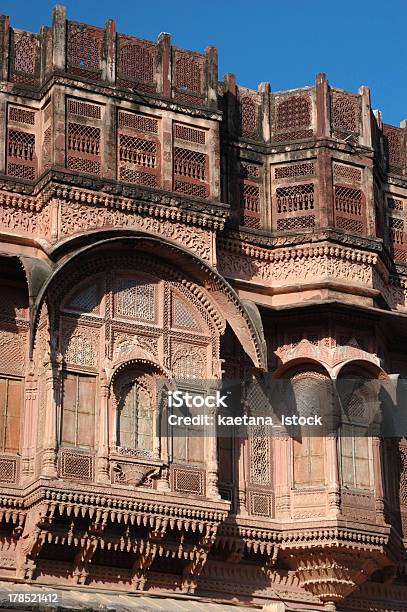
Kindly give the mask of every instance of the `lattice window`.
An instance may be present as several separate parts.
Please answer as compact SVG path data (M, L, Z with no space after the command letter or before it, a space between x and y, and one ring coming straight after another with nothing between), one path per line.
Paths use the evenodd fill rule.
M206 134L204 130L193 128L189 126L179 124L175 124L174 129L174 134L175 138L189 142L204 145L206 141Z
M201 185L184 181L174 180L174 191L177 192L182 193L186 195L203 198L207 198L209 194L208 186L204 185Z
M349 232L362 233L364 227L362 222L355 219L340 216L336 216L335 221L335 225L339 228Z
M14 129L8 129L7 146L8 159L7 168L7 174L21 178L26 178L30 180L35 180L37 172L36 169L37 164L35 152L35 134L29 133Z
M404 220L399 218L393 217L389 217L389 223L390 241L392 245L393 249L393 254L399 255L404 250L406 250L405 239L405 231ZM405 260L405 255L402 259Z
M150 85L154 89L155 71L154 65L155 63L155 56L156 50L155 45L150 43L133 38L123 36L119 36L118 79L119 84L126 86L126 81L138 81Z
M78 480L92 481L94 477L94 456L62 450L60 453L59 460L59 477L64 478Z
M288 230L295 230L310 229L314 228L315 224L315 215L306 215L294 218L277 219L277 230L285 231Z
M35 134L27 133L16 130L10 129L8 133L8 156L15 159L32 162L35 154Z
M255 229L260 227L261 212L260 205L260 186L244 182L240 182L240 209L241 225Z
M188 149L178 147L174 147L173 157L174 185L174 191L182 192L188 195L192 195L200 197L207 197L209 193L208 184L208 158L206 154Z
M388 208L392 210L403 211L404 209L404 204L402 199L391 197L387 197L387 202Z
M174 491L182 493L188 493L203 496L204 494L204 476L203 471L174 468L172 471L172 482Z
M133 129L144 132L158 133L158 121L157 119L136 113L127 112L119 111L119 127L124 128L128 128Z
M174 173L179 176L187 177L201 181L205 181L207 177L206 175L207 169L207 157L204 153L176 147L174 149Z
M136 166L146 168L156 168L157 164L157 146L156 142L126 135L121 134L119 137L119 161L128 162Z
M115 310L117 315L121 316L149 321L155 321L155 290L154 285L131 279L120 279L116 282L115 295Z
M295 212L312 210L314 207L314 184L306 184L302 185L297 185L286 187L280 187L276 189L276 201L278 214L290 213Z
M12 458L4 457L0 457L0 482L5 483L15 484L17 480L17 460Z
M23 375L24 371L26 359L26 334L21 332L16 332L15 327L8 327L6 328L0 329L0 365L1 371L10 374Z
M9 120L15 122L35 126L35 112L24 108L16 107L9 107Z
M311 103L308 96L293 96L278 103L276 107L276 130L280 132L309 126L311 122Z
M70 114L82 117L94 119L101 119L101 105L94 104L72 99L68 99L68 111Z
M160 141L154 136L147 136L143 133L138 132L149 132L154 134L158 132L158 120L153 118L134 113L119 112L119 123L120 131L118 135L118 150L119 164L118 171L120 180L152 187L158 187L160 183ZM132 128L138 131L135 133L129 133Z
M84 75L88 74L98 78L101 71L102 46L103 42L103 30L84 24L70 22L68 26L68 64L70 71L80 75Z
M74 333L76 334L70 337L65 351L64 358L66 362L73 365L92 367L96 365L97 352L95 346L94 339L85 335Z
M271 499L270 495L259 493L250 492L250 514L258 516L271 517Z
M77 123L68 123L68 152L67 167L70 169L91 174L100 175L101 171L100 154L101 132L100 128Z
M332 126L335 130L359 134L360 108L360 101L359 97L349 93L331 92L331 116Z
M314 166L314 162L307 162L309 163L292 164L275 168L275 172L274 173L275 179L280 179L297 178L309 176L313 176L315 171Z
M176 351L173 357L172 370L175 378L179 380L203 379L205 375L206 348L202 347L190 346Z
M27 32L13 30L13 34L12 67L12 80L15 82L30 84L35 84L39 76L39 42L36 36Z
M383 124L384 148L387 161L388 171L397 174L404 174L405 155L403 147L403 130L399 128L387 124Z
M42 158L43 170L47 170L51 167L52 141L52 128L50 125L44 132L43 139L42 154Z
M342 214L345 213L352 216L362 216L363 196L361 190L340 186L335 186L335 211Z
M270 436L265 426L251 427L250 436L250 480L253 484L264 485L268 485L271 483L270 468Z
M202 64L196 57L181 57L176 57L175 64L175 84L178 89L196 93L197 94L202 94L203 82Z
M261 166L259 165L247 162L241 160L240 163L240 173L243 177L248 178L260 178L260 174Z
M173 305L173 326L178 327L194 330L198 330L199 326L194 316L182 301L175 299Z
M333 166L333 171L334 179L343 182L355 183L354 182L360 183L362 179L362 172L360 168L356 168L352 166L342 164L334 163Z
M240 99L240 127L241 135L246 137L255 138L258 134L258 108L256 103L254 99L250 96L242 96Z

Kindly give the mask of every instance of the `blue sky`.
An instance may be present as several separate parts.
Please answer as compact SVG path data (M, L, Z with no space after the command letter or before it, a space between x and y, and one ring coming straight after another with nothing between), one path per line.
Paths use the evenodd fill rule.
M66 0L68 19L101 25L109 18L115 18L118 31L153 40L163 31L172 33L173 45L200 51L211 43L219 49L219 75L221 79L226 71L235 73L239 84L253 88L261 81L268 81L274 91L304 86L313 83L316 73L325 71L331 85L356 92L360 85L368 85L371 89L373 107L382 110L384 121L398 125L401 120L407 118L407 51L406 36L407 0L165 0L143 0L110 2L105 0ZM9 15L13 26L35 32L43 25L50 25L53 2L48 0L0 0L0 12Z

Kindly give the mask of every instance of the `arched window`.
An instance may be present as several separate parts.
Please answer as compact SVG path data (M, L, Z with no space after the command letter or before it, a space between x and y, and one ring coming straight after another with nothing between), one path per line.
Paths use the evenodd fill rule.
M293 432L293 481L294 487L311 486L323 486L325 482L324 439L320 432L313 427L302 427ZM317 414L323 414L330 397L330 381L327 376L320 372L314 371L304 371L291 376L290 387L286 389L289 396L286 414L307 417Z
M350 374L340 380L339 393L342 411L342 418L340 434L340 447L341 477L343 486L354 489L370 490L372 484L370 464L371 456L371 442L368 429L375 415L375 408L377 401L373 387L372 381Z
M144 454L151 454L153 449L153 403L151 392L141 381L137 379L122 387L120 393L117 410L117 418L116 443L118 447L133 449L140 451Z

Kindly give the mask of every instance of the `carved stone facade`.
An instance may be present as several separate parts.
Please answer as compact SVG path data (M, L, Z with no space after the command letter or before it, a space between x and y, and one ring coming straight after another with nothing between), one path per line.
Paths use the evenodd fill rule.
M218 81L216 48L208 47L203 54L173 47L169 34L161 34L156 43L117 33L110 19L104 29L67 20L63 6L55 7L51 26L34 35L11 27L8 17L0 17L0 401L0 578L43 584L193 596L279 610L404 612L406 608L407 476L407 439L327 435L322 438L271 437L265 427L255 427L247 438L217 437L215 428L206 438L168 436L160 420L159 380L183 379L192 389L198 379L208 379L216 390L223 378L290 379L295 407L307 409L314 385L354 377L387 385L394 375L407 377L407 195L406 128L382 124L380 113L372 114L368 89L363 87L355 94L331 87L322 73L310 87L275 93L264 83L255 91L237 85L232 74ZM358 392L342 400L363 430L367 397ZM262 400L254 393L243 400L253 410Z

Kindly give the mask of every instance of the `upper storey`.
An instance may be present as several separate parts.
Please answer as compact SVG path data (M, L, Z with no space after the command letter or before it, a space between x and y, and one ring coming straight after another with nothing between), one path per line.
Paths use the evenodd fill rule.
M403 273L407 262L407 193L406 124L399 127L382 124L380 113L371 112L369 88L361 87L356 94L331 87L323 74L318 75L313 86L282 92L271 92L269 84L261 83L257 91L238 86L233 75L226 75L224 82L218 82L216 48L208 47L203 54L172 47L169 34L161 34L155 43L118 33L111 19L101 28L67 20L63 6L54 9L52 26L33 34L12 28L7 17L0 17L0 116L5 118L0 124L0 171L5 189L38 196L49 180L70 183L80 180L90 189L150 201L161 191L161 202L194 210L206 215L204 223L215 220L215 230L229 217L229 227L237 229L245 240L267 244L267 236L293 235L302 237L324 227L334 230L337 242L354 235L367 247L382 251L388 265L399 264Z

